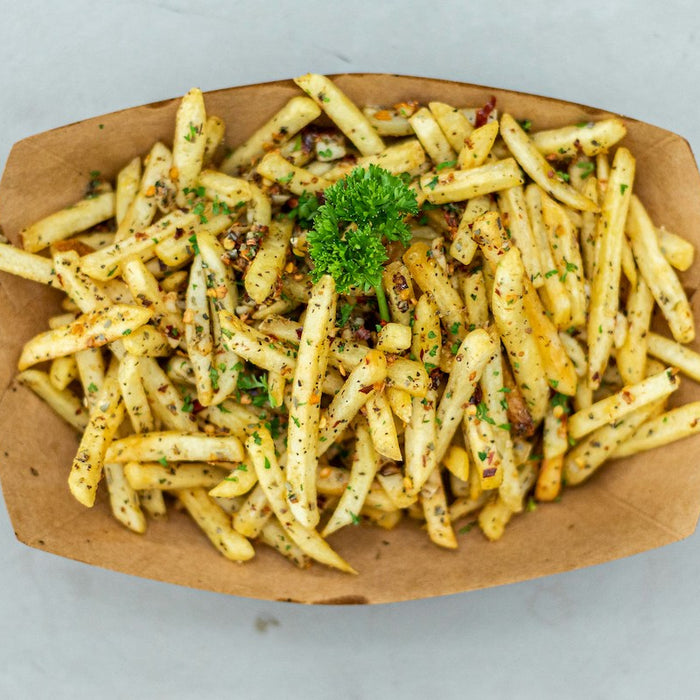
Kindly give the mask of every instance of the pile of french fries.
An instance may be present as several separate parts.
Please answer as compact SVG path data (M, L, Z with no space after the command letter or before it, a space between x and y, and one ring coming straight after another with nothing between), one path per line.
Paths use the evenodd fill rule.
M309 74L295 80L302 91L243 143L222 156L226 125L206 111L202 93L194 88L179 103L171 149L162 143L125 165L112 184L96 177L84 198L22 230L22 249L0 243L0 269L65 291L62 314L49 320L50 329L27 341L20 356L18 378L83 435L67 480L71 492L83 506L94 506L98 487L106 489L115 519L138 534L170 507L184 508L223 555L238 562L254 557L253 541L268 544L301 568L315 560L349 573L354 569L326 542L329 534L364 521L392 529L405 517L421 521L435 544L451 549L475 521L489 540L498 540L511 517L539 503L559 500L563 485L580 484L610 459L635 454L700 431L700 402L668 410L665 404L685 375L700 382L700 355L685 346L694 339L693 313L676 271L690 268L694 252L689 242L653 222L634 192L635 158L623 144L626 128L618 117L538 132L493 105L459 107L438 102L358 107L325 76ZM325 188L371 163L410 180L422 212L409 221L413 237L407 250L393 246L383 279L392 319L380 324L371 291L339 296L329 275L312 286L300 202L310 197L319 204ZM670 338L649 330L655 309L667 324Z

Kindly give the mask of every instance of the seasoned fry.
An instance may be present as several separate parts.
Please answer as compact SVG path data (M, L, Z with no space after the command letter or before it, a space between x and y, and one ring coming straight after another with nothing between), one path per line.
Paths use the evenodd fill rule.
M436 174L430 173L422 177L420 181L421 189L430 204L442 204L465 200L523 184L524 180L519 167L513 157L502 160L466 170L448 171L443 170Z
M145 324L150 319L151 311L133 306L116 304L108 308L82 315L70 324L37 335L24 346L18 364L20 371L42 361L73 354L84 349L99 347L118 339Z
M663 256L659 247L656 231L645 209L639 199L633 195L630 202L626 231L629 236L635 259L642 275L668 323L674 339L681 343L689 343L695 338L695 332L692 310L682 286L669 264Z
M572 415L569 420L569 433L573 438L577 439L606 424L616 421L634 411L640 407L656 401L667 396L679 388L680 381L675 371L666 369L661 372L645 379L634 385L626 387L612 395L595 403L588 408Z
M286 259L286 255L293 229L293 221L288 220L275 220L271 223L269 231L262 244L255 258L249 267L245 277L245 288L250 297L258 304L262 304L272 292L282 272Z
M593 389L598 387L608 361L613 341L615 318L619 301L619 292L621 261L621 248L635 171L635 160L626 148L617 148L608 185L603 202L596 246L596 259L595 272L592 283L587 332L589 348L589 382Z
M626 135L626 127L620 118L615 117L594 122L582 123L578 125L537 132L532 135L532 141L537 150L545 156L554 155L560 159L575 156L581 151L587 156L593 156L606 152Z
M544 158L518 123L512 116L506 113L501 116L500 132L503 139L520 166L546 192L563 203L575 209L597 211L596 204L578 192L564 181Z
M381 138L372 127L364 115L332 81L324 76L310 73L295 79L296 84L313 99L364 156L372 155L384 150L384 144Z
M648 345L647 349L649 354L665 363L663 364L674 366L684 374L696 381L700 381L700 353L683 346L672 340L653 332L649 332L646 338Z
M251 544L241 535L232 528L230 517L207 494L203 488L177 490L176 494L178 499L214 545L225 557L233 561L245 561L251 559L254 555L254 550Z
M61 390L56 388L51 381L47 373L34 369L29 369L20 373L17 377L18 381L29 388L41 398L63 419L79 431L84 430L88 423L88 414L78 397L69 389L65 388Z
M50 259L16 248L9 244L0 242L0 270L37 282L58 288L62 288L60 282L56 277L54 267Z
M84 432L68 478L68 483L71 493L79 502L88 507L92 507L95 501L98 484L102 476L106 453L115 434L124 417L124 405L116 378L106 379L97 399ZM108 462L114 461L108 458Z
M451 164L456 165L456 154L435 118L427 108L421 108L408 119L419 141L435 165Z
M242 144L235 149L221 164L221 169L224 173L235 175L246 169L272 147L279 147L291 139L308 124L319 116L321 110L315 102L307 97L298 96L292 98L277 113Z
M619 444L611 456L614 458L630 456L639 452L656 448L700 432L700 402L693 402L666 412L648 420L641 425L628 440Z
M109 447L107 457L109 461L125 463L134 461L141 462L156 462L163 460L170 462L242 462L245 456L241 442L236 436L210 436L203 434L185 433L177 431L163 431L130 436L113 442Z
M263 428L260 432L260 444L254 439L249 439L246 445L262 488L273 511L288 536L310 557L327 565L349 573L356 573L353 568L338 555L314 529L303 526L292 514L285 496L285 475L279 467L272 438L267 430Z
M86 230L114 216L115 208L115 196L113 192L106 192L89 198L83 199L68 207L46 217L21 231L21 237L24 250L31 254L44 249L54 243L65 239L75 234Z
M329 337L332 333L335 324L337 296L333 279L329 276L324 276L313 291L300 341L297 363L292 383L292 397L288 438L287 482L289 486L287 498L291 512L304 527L313 527L317 524L319 516L316 504L315 476L317 465L317 445L320 410L321 387L325 373L330 343Z

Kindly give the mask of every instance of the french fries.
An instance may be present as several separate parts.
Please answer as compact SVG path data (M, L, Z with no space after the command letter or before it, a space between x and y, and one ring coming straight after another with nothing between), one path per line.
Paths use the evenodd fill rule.
M21 230L24 250L0 242L0 269L64 292L63 314L50 320L50 329L27 341L18 360L18 378L83 435L67 480L76 500L91 508L103 474L114 516L138 534L174 500L187 511L224 557L240 562L254 557L254 542L266 543L302 568L314 560L343 572L356 573L324 538L367 522L390 530L406 515L424 522L430 540L445 549L458 546L452 520L472 513L487 539L496 541L529 500L554 503L608 462L700 433L699 402L677 407L680 374L700 382L700 354L687 346L695 337L692 307L675 270L687 270L693 261L692 245L651 218L633 190L636 161L624 144L625 120L614 118L528 134L513 116L434 102L358 108L329 78L311 73L295 80L306 94L293 97L246 140L230 135L236 147L222 160L225 123L207 112L203 94L195 88L182 99L175 121L171 148L159 141L144 158L133 158L98 192ZM356 273L349 286L323 271L312 251L318 220L333 207L340 241L361 230L360 244L330 261ZM394 176L392 190L352 202L351 172L370 180L377 171ZM407 192L418 206L401 210L393 232L379 217ZM667 321L672 339L650 329L655 306ZM370 225L352 218L363 207ZM361 276L379 258L375 276Z

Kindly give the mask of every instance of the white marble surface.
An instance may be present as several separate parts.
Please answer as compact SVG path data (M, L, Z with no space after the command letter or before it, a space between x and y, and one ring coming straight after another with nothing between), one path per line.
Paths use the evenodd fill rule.
M541 580L439 599L367 608L311 608L224 597L102 571L26 548L15 540L4 506L0 510L0 698L132 698L263 697L276 693L282 698L461 697L514 698L691 698L700 696L700 536L625 560ZM573 100L621 112L684 134L696 149L700 149L698 9L694 1L571 3L542 0L491 3L391 1L317 2L216 2L212 0L162 0L158 2L0 0L0 167L14 141L30 134L89 116L181 94L193 85L212 89L308 72L376 71L420 74L516 89Z

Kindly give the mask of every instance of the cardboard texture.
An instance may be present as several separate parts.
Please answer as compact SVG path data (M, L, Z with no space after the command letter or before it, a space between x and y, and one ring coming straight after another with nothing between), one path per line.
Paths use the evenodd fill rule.
M432 544L416 522L406 521L390 532L369 526L347 527L328 540L361 574L347 576L317 564L302 572L261 544L253 561L238 566L221 557L187 516L172 510L166 522L150 522L146 536L132 534L111 518L104 487L93 510L84 508L68 494L67 475L78 441L76 433L29 391L12 380L22 345L34 334L46 328L46 320L59 306L56 292L0 272L0 475L5 500L17 538L31 547L134 575L245 597L308 603L381 603L450 594L544 576L628 556L684 538L694 532L700 508L700 436L636 457L607 464L583 487L566 489L559 504L541 505L533 512L514 517L501 541L489 544L477 529L459 537L458 551L444 551ZM22 227L80 198L93 169L111 178L132 157L145 153L156 139L171 143L177 99L86 120L25 139L13 146L0 187L0 226L14 244ZM700 244L700 177L688 143L680 136L625 117L629 132L624 142L637 158L636 190L657 223ZM493 94L501 111L532 120L534 130L609 116L598 109L499 89L411 77L357 74L336 76L337 84L360 104L388 104L411 99L424 103L435 99L458 105L481 105ZM225 118L229 146L240 143L299 90L290 80L207 93L207 112ZM686 379L674 402L700 399L700 387ZM681 277L691 293L699 287L700 263Z

